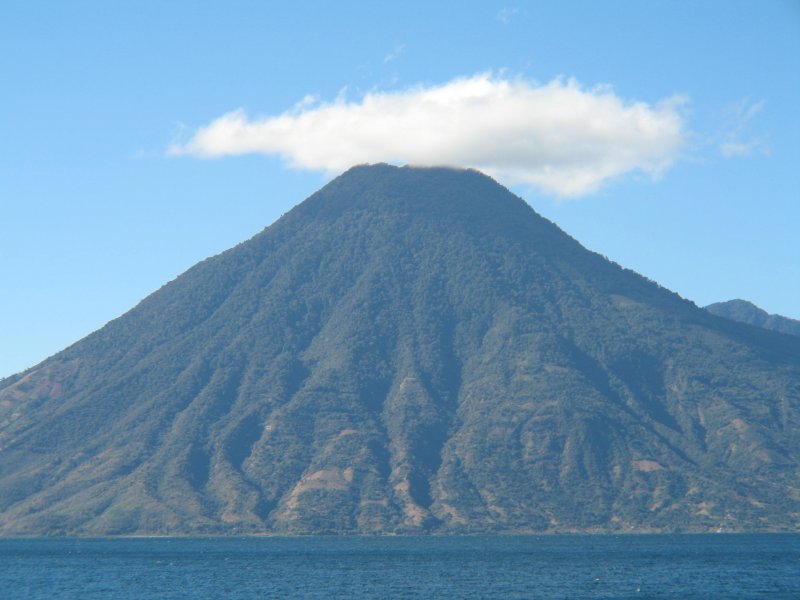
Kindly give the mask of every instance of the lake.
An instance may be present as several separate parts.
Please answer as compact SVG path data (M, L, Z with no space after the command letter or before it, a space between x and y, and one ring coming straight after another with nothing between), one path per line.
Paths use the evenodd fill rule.
M800 534L713 534L709 535L585 535L439 537L309 537L42 539L0 539L0 598L227 599L274 598L660 598L800 598Z

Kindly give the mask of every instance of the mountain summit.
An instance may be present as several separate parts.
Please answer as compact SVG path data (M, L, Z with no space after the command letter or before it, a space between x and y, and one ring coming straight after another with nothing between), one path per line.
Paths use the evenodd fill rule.
M706 306L705 309L713 314L740 322L747 323L759 327L791 335L800 336L800 321L774 314L770 314L750 302L738 299L716 303Z
M0 532L5 535L163 533L472 532L738 530L797 529L800 520L800 340L716 317L652 282L589 251L500 185L478 172L374 165L351 168L250 240L197 265L106 326L30 370L0 382Z

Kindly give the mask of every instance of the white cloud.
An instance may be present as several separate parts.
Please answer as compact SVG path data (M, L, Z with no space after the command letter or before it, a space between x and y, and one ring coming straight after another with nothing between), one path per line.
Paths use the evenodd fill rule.
M504 7L497 13L496 18L499 21L504 24L508 24L519 12L519 8L510 8Z
M727 158L748 156L757 153L768 155L770 151L769 145L763 137L754 137L749 133L751 121L760 113L764 106L764 101L754 102L746 98L729 106L723 112L723 118L725 122L724 130L720 136L719 149L723 156Z
M757 153L768 155L770 151L769 147L763 139L753 139L746 141L725 141L720 144L720 150L724 157L728 158L748 156Z
M196 130L187 140L171 145L169 155L189 155L203 158L257 153L280 156L292 168L340 172L355 164L379 162L425 166L442 165L478 168L509 184L530 184L559 197L575 197L590 194L611 179L636 170L657 177L676 160L686 137L680 106L686 101L680 97L669 98L655 105L622 99L608 86L585 89L573 80L556 79L545 85L482 74L434 86L421 86L399 91L368 93L355 102L341 96L332 102L305 100L283 114L250 120L242 110L233 111Z
M399 58L404 53L406 48L404 44L397 44L390 53L385 56L383 60L384 64L391 62Z

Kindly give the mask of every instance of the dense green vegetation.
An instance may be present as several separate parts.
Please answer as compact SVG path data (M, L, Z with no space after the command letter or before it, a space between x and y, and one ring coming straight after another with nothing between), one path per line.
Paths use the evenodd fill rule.
M488 177L472 171L402 168L380 165L350 169L248 242L198 264L115 321L29 371L0 382L0 534L69 534L288 532L292 533L397 532L708 530L797 529L800 519L800 340L714 316L640 276L590 252Z

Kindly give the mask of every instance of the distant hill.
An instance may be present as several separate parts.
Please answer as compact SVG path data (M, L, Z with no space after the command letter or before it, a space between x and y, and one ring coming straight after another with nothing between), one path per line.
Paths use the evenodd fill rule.
M589 251L496 182L476 171L406 168L377 165L351 168L250 240L198 264L101 329L26 372L0 382L0 533L6 535L121 534L517 532L615 531L797 530L800 525L800 340L719 318L660 286Z
M800 336L800 321L774 314L770 314L750 302L739 299L712 304L705 307L711 313L728 319L787 334Z

